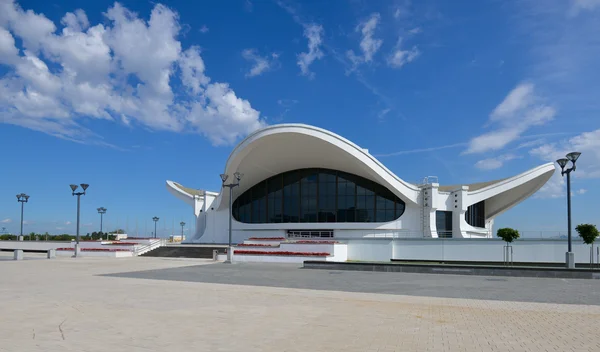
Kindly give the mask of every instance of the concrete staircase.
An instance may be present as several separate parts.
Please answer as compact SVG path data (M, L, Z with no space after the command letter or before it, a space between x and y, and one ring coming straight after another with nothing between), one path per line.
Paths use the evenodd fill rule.
M184 258L192 258L213 259L213 250L218 250L220 254L225 252L225 248L222 246L214 247L216 246L203 246L181 245L169 245L165 246L162 246L141 254L141 256L150 257L161 257Z

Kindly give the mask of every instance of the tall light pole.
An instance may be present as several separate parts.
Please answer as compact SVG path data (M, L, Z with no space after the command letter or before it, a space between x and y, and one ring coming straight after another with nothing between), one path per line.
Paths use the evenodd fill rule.
M233 252L232 245L232 189L237 186L239 186L240 181L244 174L237 172L234 173L235 182L228 184L225 183L230 175L224 174L220 174L221 179L223 188L229 188L229 217L228 242L227 259L225 263L232 263L232 250Z
M180 222L181 230L181 242L183 242L184 238L184 230L185 222L181 221L183 222Z
M101 208L97 208L97 210L101 217L100 230L101 241L103 238L103 215L106 213L107 209L103 207L99 207ZM108 241L108 237L107 235L107 239Z
M20 232L19 241L23 241L23 221L24 207L24 203L28 202L28 200L30 196L25 194L26 193L21 193L16 195L16 196L18 200L21 204L21 215L20 228Z
M154 222L155 223L154 238L157 238L157 231L156 233L157 225L158 220L159 222L159 217L155 217L157 216L153 217L152 219Z
M572 241L571 208L571 201L570 178L570 173L576 170L576 162L581 154L580 152L572 152L567 154L565 158L558 159L556 162L560 165L561 169L561 176L567 175L567 200L568 234L568 250L566 254L566 268L575 268L574 254L572 251ZM565 167L570 160L572 164L572 167L565 169Z
M76 236L76 244L74 250L74 257L78 257L79 252L80 230L80 196L86 194L86 191L89 186L89 184L80 184L80 185L83 190L83 192L76 192L77 188L78 190L78 185L72 184L71 183L70 187L72 191L72 195L77 197L77 213Z

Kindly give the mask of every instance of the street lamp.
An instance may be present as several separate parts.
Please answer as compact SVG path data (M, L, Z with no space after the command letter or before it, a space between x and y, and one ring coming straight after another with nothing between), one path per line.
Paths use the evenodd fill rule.
M101 208L97 208L97 210L101 217L100 230L101 241L103 238L103 215L106 213L107 209L103 207L99 207ZM107 235L107 239L108 241L108 237Z
M556 162L560 165L561 169L561 176L567 175L567 195L568 229L568 250L566 254L566 268L575 268L574 254L572 251L572 238L571 231L572 233L571 216L571 201L570 178L570 173L576 170L576 162L581 154L580 152L572 152L567 154L565 158L558 159ZM572 164L572 167L565 169L565 167L570 160Z
M18 200L21 204L21 215L20 228L20 232L19 241L23 241L23 219L24 207L24 203L28 202L28 200L30 196L25 194L26 193L21 193L16 195L16 196Z
M74 251L74 257L78 257L79 252L80 230L80 196L86 194L86 191L89 186L89 184L80 184L80 185L83 190L83 192L76 192L77 188L78 190L78 185L72 184L71 183L70 187L72 191L72 195L77 197L77 213L76 236L76 243Z
M231 263L232 259L232 189L237 186L239 186L240 181L244 174L235 171L234 176L236 182L228 184L225 183L230 175L224 174L220 174L221 179L223 188L228 187L229 189L229 226L227 258L226 263Z
M159 220L159 218L155 216L155 217L152 218L152 219L155 223L154 239L155 237L156 239L157 235L156 229L157 223Z
M185 222L181 221L183 222L180 222L181 230L181 242L183 242L184 238L184 230Z

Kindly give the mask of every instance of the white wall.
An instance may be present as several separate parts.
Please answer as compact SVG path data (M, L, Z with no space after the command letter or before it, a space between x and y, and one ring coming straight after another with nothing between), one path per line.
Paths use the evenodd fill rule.
M503 247L506 243L498 239L398 239L393 241L394 253L393 259L418 260L475 261L503 261ZM567 241L563 240L539 239L524 239L513 242L513 262L555 262L560 263L565 262L565 253L567 249ZM574 240L572 244L576 262L581 263L589 263L590 247L579 240Z
M347 260L374 261L388 261L392 258L393 252L392 240L381 239L377 240L347 240Z

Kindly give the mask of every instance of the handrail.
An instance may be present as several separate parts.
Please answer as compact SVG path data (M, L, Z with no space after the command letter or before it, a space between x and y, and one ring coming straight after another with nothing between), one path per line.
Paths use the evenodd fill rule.
M141 246L136 246L132 249L133 255L138 256L145 253L155 249L163 246L166 245L166 239L160 239L152 240L151 239L149 244Z

